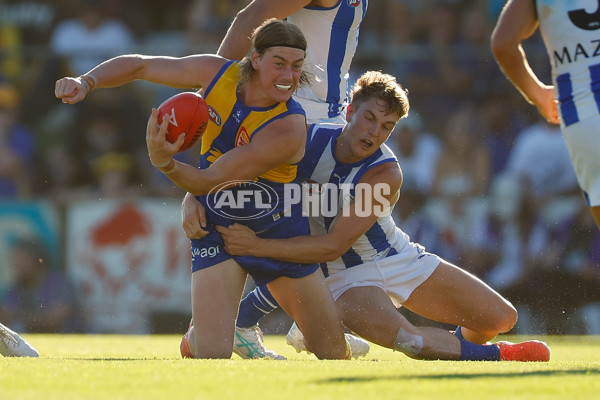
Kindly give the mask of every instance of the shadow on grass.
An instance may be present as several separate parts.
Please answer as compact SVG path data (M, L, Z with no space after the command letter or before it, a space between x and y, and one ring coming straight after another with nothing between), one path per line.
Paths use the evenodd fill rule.
M524 372L490 373L462 373L440 374L405 375L381 376L341 377L317 380L316 383L322 384L335 383L355 383L381 381L388 381L411 380L415 379L424 380L455 379L498 378L510 378L540 376L578 375L600 375L600 369L575 369L571 370L552 370Z

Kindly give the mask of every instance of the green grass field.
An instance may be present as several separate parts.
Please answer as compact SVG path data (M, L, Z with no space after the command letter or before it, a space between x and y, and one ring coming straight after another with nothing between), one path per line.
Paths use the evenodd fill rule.
M286 344L283 336L266 336L265 342L267 346L288 357L288 361L256 360L241 360L235 354L231 360L182 360L178 350L180 335L128 336L105 335L25 335L26 339L41 352L40 359L0 358L0 399L170 399L300 399L404 399L600 399L600 336L544 337L553 350L550 363L414 361L401 354L374 345L367 358L349 361L321 361L304 353L298 354ZM522 340L530 338L505 337L509 340Z

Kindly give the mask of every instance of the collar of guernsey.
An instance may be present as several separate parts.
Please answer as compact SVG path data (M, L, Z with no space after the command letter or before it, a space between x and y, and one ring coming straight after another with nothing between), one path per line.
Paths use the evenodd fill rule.
M271 122L292 114L306 114L299 103L292 99L284 103L278 103L269 107L249 107L243 104L238 96L239 71L240 67L238 62L230 61L224 65L207 88L204 95L206 101L209 106L209 124L202 138L200 164L201 168L206 168L224 153L234 148L249 143L256 134ZM297 175L297 166L293 164L282 164L258 176L258 179L276 183L286 183L293 182Z

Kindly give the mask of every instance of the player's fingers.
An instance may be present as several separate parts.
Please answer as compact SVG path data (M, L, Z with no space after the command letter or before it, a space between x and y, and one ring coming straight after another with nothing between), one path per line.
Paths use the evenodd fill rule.
M167 113L166 112L163 116L162 120L159 127L159 131L162 135L166 134L168 127L170 115ZM156 111L157 119L158 121L158 110Z
M146 140L147 140L151 137L152 133L155 129L156 120L156 116L155 113L156 109L153 108L151 114L148 119L147 125L146 136Z
M198 220L202 228L206 228L207 224L206 213L204 207L199 207L198 210Z
M251 231L251 229L246 226L243 225L238 223L235 223L231 225L228 227L232 230L243 231Z
M177 139L173 144L175 148L176 146L178 150L183 144L184 144L186 136L186 133L181 133L177 138Z

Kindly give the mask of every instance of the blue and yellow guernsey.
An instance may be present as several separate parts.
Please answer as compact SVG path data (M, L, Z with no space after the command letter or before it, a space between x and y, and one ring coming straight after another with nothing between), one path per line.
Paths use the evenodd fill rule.
M209 124L202 138L201 145L200 168L207 168L224 153L237 147L249 143L256 134L271 122L291 114L305 114L301 106L293 99L267 107L249 107L243 104L238 97L239 72L240 68L238 62L230 61L222 67L204 93L204 97L209 107ZM285 192L284 184L296 182L298 167L294 164L282 164L266 172L250 183L240 184L199 197L206 209L209 222L226 226L234 222L242 223L257 231L262 231L282 221L284 217ZM300 210L286 210L293 213Z

